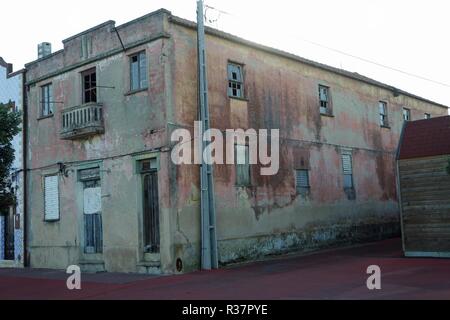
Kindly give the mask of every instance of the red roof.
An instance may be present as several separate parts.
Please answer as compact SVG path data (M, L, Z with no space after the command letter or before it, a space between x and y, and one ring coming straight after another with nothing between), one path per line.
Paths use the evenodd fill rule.
M450 116L441 117L416 121L407 122L400 143L400 150L399 159L409 159L422 157L426 157L450 154Z

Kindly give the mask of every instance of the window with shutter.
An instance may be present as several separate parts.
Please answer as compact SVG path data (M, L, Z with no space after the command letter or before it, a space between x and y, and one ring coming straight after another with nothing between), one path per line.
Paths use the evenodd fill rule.
M297 191L300 191L305 188L309 188L310 187L309 176L309 171L307 170L296 170L296 185Z
M51 116L53 113L53 103L54 105L53 98L53 91L52 84L47 84L49 85L42 86L41 89L41 116L44 117Z
M58 174L53 176L46 176L44 179L44 217L45 221L56 221L60 219L59 206L59 193Z
M342 154L342 161L344 180L344 188L353 188L353 177L352 160L352 156L349 154Z
M140 52L140 53L130 56L130 79L131 83L130 86L132 91L136 90L145 89L148 87L147 64L146 52Z

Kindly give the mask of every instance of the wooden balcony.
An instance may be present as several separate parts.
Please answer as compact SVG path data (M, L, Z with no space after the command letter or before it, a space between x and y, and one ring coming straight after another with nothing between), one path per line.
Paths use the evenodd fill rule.
M69 109L63 110L62 117L62 130L60 135L62 140L72 140L85 138L90 136L104 133L103 109L103 105L98 103L93 103L74 107Z

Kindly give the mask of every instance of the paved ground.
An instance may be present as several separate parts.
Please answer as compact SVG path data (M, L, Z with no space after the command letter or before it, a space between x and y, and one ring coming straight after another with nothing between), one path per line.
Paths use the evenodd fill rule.
M450 259L414 259L402 257L400 239L395 239L362 246L322 252L306 256L291 256L209 272L200 272L178 276L149 277L140 275L108 274L82 275L82 291L68 291L65 284L67 276L63 271L0 269L0 299L183 299L187 300L208 299L252 300L297 299L443 299L450 300ZM369 291L366 286L367 275L366 270L369 265L377 265L381 267L382 275L382 289L378 291Z

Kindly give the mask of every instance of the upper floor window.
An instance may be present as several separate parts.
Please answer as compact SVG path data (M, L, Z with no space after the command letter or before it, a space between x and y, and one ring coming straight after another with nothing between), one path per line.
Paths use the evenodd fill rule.
M53 91L52 84L48 84L41 87L41 115L42 117L46 117L54 114L53 106Z
M137 90L144 89L148 87L147 64L146 52L141 52L130 56L130 73L131 89L132 91Z
M424 114L424 119L431 119L431 114L427 113Z
M403 109L403 117L404 121L410 121L411 119L411 113L410 109L404 108Z
M97 69L93 68L82 73L83 85L83 103L88 103L97 102L97 97L96 70Z
M387 103L382 101L380 101L379 104L379 112L380 126L384 127L388 127L389 126L388 119L388 114Z
M243 77L243 67L240 65L232 63L229 63L228 66L228 95L231 97L240 98L244 98Z
M330 88L322 85L319 85L319 93L320 109L320 113L323 114L330 114L331 112L331 105L330 92Z

